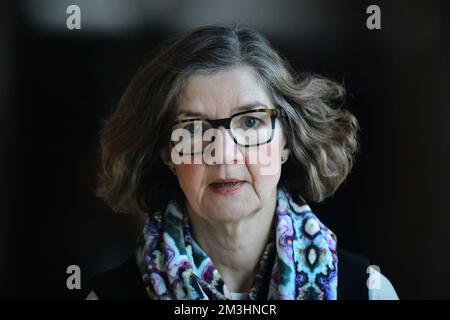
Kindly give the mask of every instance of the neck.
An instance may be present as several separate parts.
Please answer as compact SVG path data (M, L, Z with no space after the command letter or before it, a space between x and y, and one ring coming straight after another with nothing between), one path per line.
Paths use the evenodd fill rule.
M250 290L259 261L264 250L269 237L276 207L276 194L271 198L268 205L253 212L246 217L237 221L222 223L210 221L194 213L188 208L193 231L193 237L203 250L208 254L224 281L229 292L247 292Z

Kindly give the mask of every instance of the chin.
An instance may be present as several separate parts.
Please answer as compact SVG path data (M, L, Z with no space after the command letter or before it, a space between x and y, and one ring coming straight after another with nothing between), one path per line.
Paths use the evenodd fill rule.
M252 211L251 211L249 205L248 207L248 204L243 206L241 205L233 205L229 206L225 205L225 206L220 205L216 206L221 209L215 211L214 217L214 220L222 222L235 222L245 218L250 215Z

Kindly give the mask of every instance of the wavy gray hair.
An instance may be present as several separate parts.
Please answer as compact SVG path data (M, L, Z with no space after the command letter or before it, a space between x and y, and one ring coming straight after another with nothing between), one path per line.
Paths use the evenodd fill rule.
M234 26L208 26L199 28L183 36L169 40L162 45L150 61L137 72L111 115L104 122L100 137L101 153L101 165L98 173L99 181L97 193L114 211L150 213L163 207L171 197L180 196L181 191L176 178L162 162L161 151L168 145L171 129L168 124L173 120L177 98L189 76L196 74L209 74L240 65L247 65L254 69L275 103L282 109L281 124L291 152L288 160L283 166L279 184L295 198L300 196L313 201L320 202L334 193L350 172L358 145L358 122L350 112L342 109L345 96L345 89L335 82L315 74L303 73L297 74L260 33L248 27Z

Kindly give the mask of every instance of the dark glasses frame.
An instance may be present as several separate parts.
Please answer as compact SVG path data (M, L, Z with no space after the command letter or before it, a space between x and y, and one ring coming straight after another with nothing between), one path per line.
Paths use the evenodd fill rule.
M212 119L204 119L198 118L184 119L178 120L173 122L173 126L180 123L199 121L206 122L210 124L212 128L217 129L222 126L226 129L230 130L229 132L235 144L244 147L254 147L270 143L272 140L274 135L275 123L276 118L280 115L280 111L275 108L258 108L260 109L255 109L243 111L232 115L231 117L211 120ZM262 143L255 144L249 145L245 145L238 143L237 139L233 136L231 127L230 126L233 118L241 115L255 112L264 112L268 113L271 119L271 134L269 140ZM175 142L171 140L172 146L175 146ZM190 154L196 154L195 152Z

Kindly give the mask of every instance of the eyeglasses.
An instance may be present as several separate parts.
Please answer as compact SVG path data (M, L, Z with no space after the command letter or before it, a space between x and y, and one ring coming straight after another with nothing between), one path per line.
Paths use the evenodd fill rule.
M218 129L221 125L227 130L235 143L240 146L247 147L259 146L270 142L273 138L275 126L275 121L279 114L278 109L269 108L264 109L255 109L237 113L228 118L217 119L213 120L205 119L186 119L178 120L174 122L173 130L181 129L186 130L181 142L171 141L173 146L177 145L177 148L182 148L184 154L193 154L202 153L205 149L215 138L216 131L210 129Z

